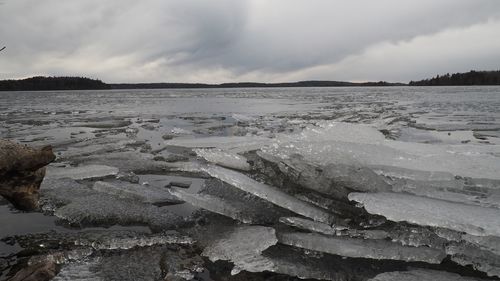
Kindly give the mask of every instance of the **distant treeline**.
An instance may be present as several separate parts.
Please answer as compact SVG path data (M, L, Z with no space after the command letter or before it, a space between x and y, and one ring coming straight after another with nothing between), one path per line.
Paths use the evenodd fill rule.
M0 81L0 91L33 91L56 90L83 90L106 89L111 89L110 85L98 80L80 77L43 77L39 76L20 80L4 80Z
M120 89L160 89L201 88L260 88L283 87L357 87L380 86L442 86L465 85L500 85L500 71L472 71L465 73L448 74L432 78L419 81L412 81L408 84L400 83L391 83L383 81L375 82L364 82L360 83L339 81L306 81L279 83L259 83L251 82L229 83L215 84L193 83L133 83L107 84L99 80L80 77L35 77L18 80L4 80L0 81L0 91L15 91L60 90L97 90Z
M99 80L80 77L33 77L31 78L16 80L4 80L0 81L0 91L16 91L71 90L117 89L159 89L168 88L172 89L177 88L255 88L260 87L264 88L275 87L342 87L365 86L386 86L405 85L398 83L390 83L382 81L378 82L370 82L358 83L338 81L306 81L283 83L258 83L250 82L213 84L195 83L134 83L112 84L107 84Z
M500 85L500 71L471 71L466 73L458 73L452 74L438 75L434 78L417 81L410 81L409 86L455 86L478 85Z
M389 83L384 81L376 82L370 82L358 83L338 81L301 81L297 82L275 83L260 83L250 82L230 83L214 84L192 83L148 83L126 84L109 84L114 89L150 89L173 88L260 88L283 87L344 87L367 86L386 86L405 85L398 83Z

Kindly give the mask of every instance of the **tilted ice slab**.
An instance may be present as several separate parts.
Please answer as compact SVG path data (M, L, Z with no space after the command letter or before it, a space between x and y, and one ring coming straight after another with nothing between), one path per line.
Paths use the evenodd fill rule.
M347 236L360 238L367 239L385 239L389 237L389 233L383 230L364 230L350 229L346 226L342 226L342 224L335 224L332 226L319 222L313 221L308 219L297 217L281 217L279 221L284 224L300 229L332 236Z
M138 201L145 203L157 204L162 203L182 203L179 199L170 194L167 189L155 186L146 186L137 184L133 184L125 182L115 182L111 183L99 181L93 185L92 189L100 192L109 194L120 198L133 200Z
M330 223L334 220L331 214L314 206L311 204L300 200L290 195L275 187L264 184L254 180L238 172L220 167L210 165L201 167L201 169L213 177L221 180L237 188L261 198L281 207L301 215L323 223Z
M330 163L357 164L365 166L392 166L412 170L450 173L454 175L478 178L500 179L500 166L499 147L495 145L476 145L472 144L452 145L444 145L413 143L389 140L385 139L382 133L370 126L331 122L323 122L317 127L311 127L296 135L280 135L270 146L262 148L264 151L278 157L285 159L296 153L302 155L306 161L322 165L326 165Z
M250 166L247 162L246 158L240 155L219 149L196 149L195 151L197 154L199 156L210 162L214 163L221 166L233 169L248 171L250 170Z
M380 259L410 261L418 261L437 264L441 262L446 256L445 252L426 247L413 247L403 246L398 243L394 243L386 240L375 240L340 237L326 236L314 233L278 233L278 241L283 244L316 251L347 257L358 258Z
M76 180L93 179L98 178L102 178L111 176L115 176L118 172L118 168L109 166L101 165L87 165L89 166L84 166L64 168L55 167L49 166L46 177L54 179L55 178L70 178Z
M99 225L108 226L117 224L120 225L146 225L155 230L164 230L177 228L185 223L183 218L163 208L152 205L133 202L129 200L124 200L105 194L97 194L89 196L76 198L71 203L56 210L54 214L59 218L66 221L71 225L84 226L101 226Z
M432 270L424 269L414 269L416 270L389 272L380 274L373 278L368 281L480 281L485 279L479 279L471 277L464 277L459 275L459 274L441 271Z
M347 229L346 227L338 226L331 226L327 224L306 219L298 217L281 217L280 222L290 226L305 230L307 230L328 235L336 235L339 231Z
M273 228L260 226L242 226L229 233L226 233L225 237L217 240L203 250L202 255L207 257L213 262L220 260L230 261L234 263L234 267L231 273L236 274L243 270L251 272L273 271L275 266L271 260L261 255L263 251L274 245L278 242Z
M458 203L442 200L399 193L350 193L349 199L363 204L365 209L370 213L384 216L388 219L396 222L405 221L420 225L446 228L479 236L500 236L500 209L488 208Z
M181 189L171 188L170 190L171 194L184 201L189 203L194 206L219 214L226 216L245 223L254 223L255 221L250 214L243 211L241 207L229 201L223 199L219 197L206 194L195 194L187 192Z

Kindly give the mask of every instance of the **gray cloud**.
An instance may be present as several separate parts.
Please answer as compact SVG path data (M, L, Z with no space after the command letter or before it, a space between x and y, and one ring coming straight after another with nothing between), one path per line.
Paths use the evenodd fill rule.
M106 1L92 0L5 0L0 7L0 42L9 48L0 55L0 78L24 77L34 75L82 75L101 78L106 81L185 81L218 82L243 80L280 81L289 79L378 80L404 81L432 75L438 70L448 72L495 67L485 56L498 56L494 48L497 42L491 38L492 26L496 27L500 17L500 2L495 0L421 0L417 1L383 0L378 1L362 0L355 1L325 0L159 0L110 0ZM439 66L428 59L437 55ZM380 62L380 56L390 64ZM474 44L467 44L471 39L475 39Z

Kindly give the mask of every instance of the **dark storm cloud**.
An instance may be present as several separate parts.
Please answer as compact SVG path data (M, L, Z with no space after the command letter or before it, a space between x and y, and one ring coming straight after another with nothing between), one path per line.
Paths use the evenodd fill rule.
M389 0L374 1L288 0L145 0L141 1L123 0L100 1L96 0L5 0L0 7L0 43L9 47L0 57L0 78L21 77L38 74L47 75L82 75L102 78L107 81L191 81L214 82L244 80L272 81L294 79L401 80L435 74L437 66L429 58L440 54L439 70L456 71L493 67L486 56L499 56L494 50L499 41L491 38L500 18L500 0L429 0L411 1Z

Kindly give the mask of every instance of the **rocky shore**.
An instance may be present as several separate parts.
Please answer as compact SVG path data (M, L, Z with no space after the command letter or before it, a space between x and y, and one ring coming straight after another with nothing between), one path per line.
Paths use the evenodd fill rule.
M0 194L17 208L24 210L34 210L38 208L39 190L40 185L45 175L45 166L55 160L55 157L50 146L46 146L40 149L36 149L14 143L14 142L0 139Z

